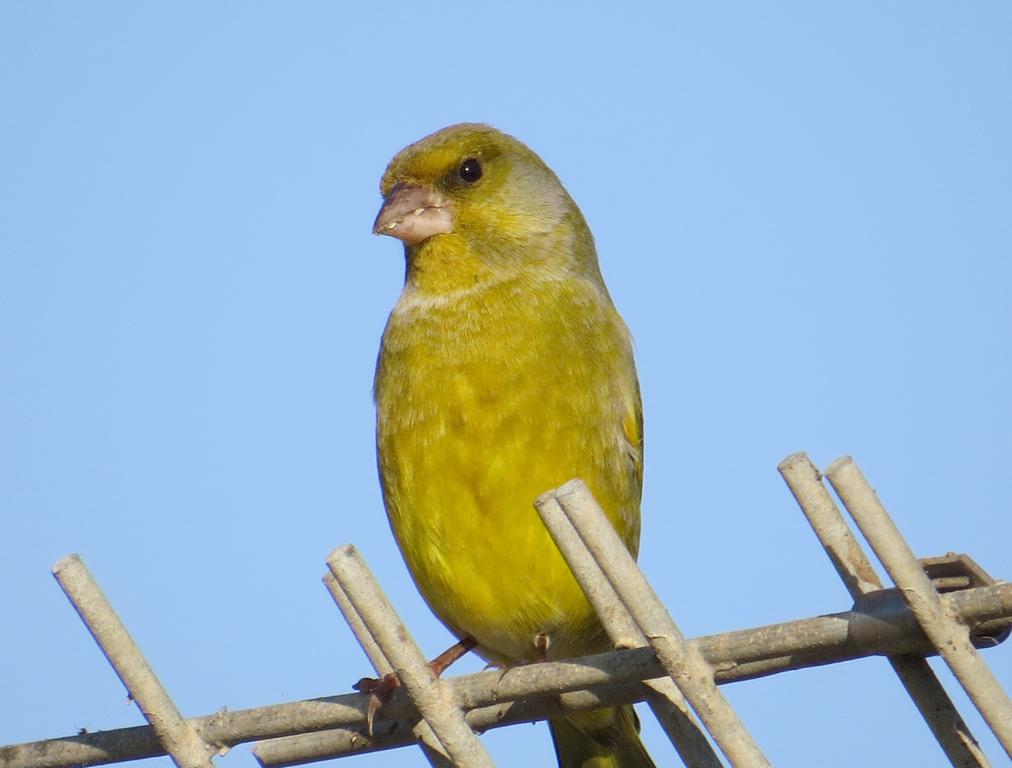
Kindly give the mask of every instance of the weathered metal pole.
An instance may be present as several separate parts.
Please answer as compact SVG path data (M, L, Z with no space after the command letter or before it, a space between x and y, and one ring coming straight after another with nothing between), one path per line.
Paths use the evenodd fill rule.
M327 561L329 568L383 654L387 658L414 702L454 764L460 768L492 768L494 763L465 719L446 683L435 675L354 547L347 545L334 550Z
M881 580L850 530L825 486L817 469L805 453L796 453L784 459L777 467L851 595L856 600L883 588ZM910 696L952 765L956 768L988 768L989 764L982 750L924 657L909 655L894 655L887 657L895 673Z
M190 721L183 718L79 556L73 553L53 565L53 574L134 701L150 724L164 748L179 768L212 768L210 757L216 750L207 746L201 739Z
M864 476L849 457L844 457L832 463L826 470L827 477L903 596L921 628L950 668L1011 759L1012 757L1012 702L971 643L968 627L947 611L941 599Z

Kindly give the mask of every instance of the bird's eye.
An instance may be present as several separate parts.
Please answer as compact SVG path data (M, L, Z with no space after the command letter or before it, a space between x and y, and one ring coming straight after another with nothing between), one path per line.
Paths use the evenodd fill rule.
M467 158L460 166L458 170L458 174L461 179L468 184L472 184L478 181L483 176L483 170L479 161L474 158Z

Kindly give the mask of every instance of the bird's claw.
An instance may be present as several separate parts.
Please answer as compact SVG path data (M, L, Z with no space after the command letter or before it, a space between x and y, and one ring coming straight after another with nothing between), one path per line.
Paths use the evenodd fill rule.
M390 673L379 679L367 677L362 678L352 686L356 691L369 694L366 714L367 734L372 735L375 716L394 690L400 686L400 681L396 674Z
M379 679L365 676L352 686L354 690L369 694L366 714L367 722L367 733L372 736L374 718L393 691L401 685L401 681L395 673L391 672ZM477 642L472 637L465 637L459 641L430 662L429 666L435 676L439 676L455 661L477 646Z

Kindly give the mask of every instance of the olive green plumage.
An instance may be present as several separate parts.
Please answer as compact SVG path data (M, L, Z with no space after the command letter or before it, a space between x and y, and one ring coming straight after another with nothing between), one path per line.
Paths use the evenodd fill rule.
M496 663L566 658L608 648L601 626L531 505L536 496L577 476L587 483L630 550L637 553L642 472L642 425L639 394L629 335L609 296L599 270L592 236L579 210L552 171L526 145L486 125L464 124L446 128L406 148L391 161L380 186L385 199L374 230L404 240L407 265L405 286L385 329L376 373L377 441L381 481L390 524L414 579L431 608L456 635L476 638L481 654ZM649 765L629 709L605 710L552 725L561 766L641 768Z
M639 725L632 705L572 714L567 717L549 721L553 740L560 768L656 768L639 737Z

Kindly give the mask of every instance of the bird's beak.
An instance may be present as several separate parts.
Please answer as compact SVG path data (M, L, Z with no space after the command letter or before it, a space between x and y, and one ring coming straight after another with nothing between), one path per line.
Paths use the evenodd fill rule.
M374 223L373 234L387 235L400 239L407 245L414 245L434 235L452 232L452 216L445 198L436 191L423 187L406 184L397 184L388 193Z

